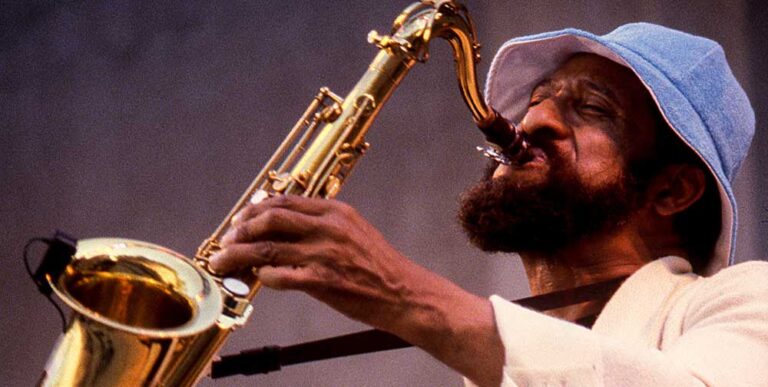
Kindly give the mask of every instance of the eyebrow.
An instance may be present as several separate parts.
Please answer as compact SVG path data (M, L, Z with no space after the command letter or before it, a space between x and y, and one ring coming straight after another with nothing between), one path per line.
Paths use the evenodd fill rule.
M592 81L588 79L582 79L576 82L585 84L592 89L595 90L604 95L613 101L619 103L618 96L614 92L614 91L598 83Z
M596 91L604 95L613 101L617 103L620 101L614 91L600 84L589 79L582 78L575 81L578 83L578 84L585 84L588 88ZM531 95L541 88L551 89L555 87L557 82L550 77L546 77L539 82L536 86L534 86L531 92Z
M553 85L553 81L550 77L546 77L536 84L531 90L531 95L541 88L551 88Z

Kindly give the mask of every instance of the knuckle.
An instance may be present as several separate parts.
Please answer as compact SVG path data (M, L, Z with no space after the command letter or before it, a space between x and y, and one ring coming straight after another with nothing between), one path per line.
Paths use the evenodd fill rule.
M331 219L322 225L315 226L318 228L322 228L322 232L329 236L333 241L342 240L344 236L348 235L350 230L343 226L340 222L335 219Z
M334 200L334 206L340 215L348 217L354 216L358 213L357 212L352 206L345 202L337 201Z
M335 211L330 217L330 223L336 226L339 230L341 232L345 234L349 233L350 228L359 226L361 217L355 208L348 204L340 202L335 207Z
M332 266L338 265L340 260L344 258L345 254L343 247L336 243L325 243L319 250L318 255L322 260L325 265Z
M240 220L244 220L250 218L251 214L255 212L256 205L251 203L249 203L243 207L238 213L237 216Z
M233 220L237 221L234 223L244 223L256 216L262 211L262 207L260 203L248 203L236 214Z
M259 246L257 254L264 259L267 265L275 263L278 256L278 253L275 244L271 241L267 240L259 244Z
M266 203L272 207L285 207L290 205L293 201L294 195L279 194L275 196L268 201Z
M264 212L262 217L265 227L273 227L281 221L285 215L285 210L281 208L271 208Z

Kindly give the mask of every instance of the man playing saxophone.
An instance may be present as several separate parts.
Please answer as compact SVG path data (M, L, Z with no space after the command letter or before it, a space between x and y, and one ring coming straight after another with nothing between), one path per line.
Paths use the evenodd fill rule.
M623 26L603 37L571 29L512 39L495 56L486 86L487 102L524 132L530 147L507 164L493 161L479 183L463 195L459 218L473 244L486 251L519 252L533 295L629 276L608 301L589 301L543 315L493 296L488 299L473 295L403 256L351 207L339 201L281 195L244 208L234 219L233 226L221 241L223 249L209 259L212 269L221 273L252 267L265 287L301 290L349 317L394 334L430 353L477 385L659 385L756 386L768 382L768 264L752 262L732 266L737 210L730 183L746 153L754 130L754 115L745 94L731 73L720 46L713 41L642 22ZM591 329L572 323L592 314L599 314Z

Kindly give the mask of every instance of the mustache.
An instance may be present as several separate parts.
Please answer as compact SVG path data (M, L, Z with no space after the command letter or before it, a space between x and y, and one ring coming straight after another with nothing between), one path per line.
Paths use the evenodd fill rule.
M500 164L499 162L493 159L488 159L486 165L483 170L481 181L490 181L495 171L498 167Z

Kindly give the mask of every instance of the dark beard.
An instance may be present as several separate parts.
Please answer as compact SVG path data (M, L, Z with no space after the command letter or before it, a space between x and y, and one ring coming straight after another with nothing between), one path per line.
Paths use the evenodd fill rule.
M586 187L576 174L560 163L554 163L544 184L521 187L509 178L490 179L497 163L491 163L481 181L462 195L459 213L459 219L471 243L487 252L532 252L553 253L578 240L610 229L625 223L631 213L637 206L640 188L627 167L620 179L598 188Z

